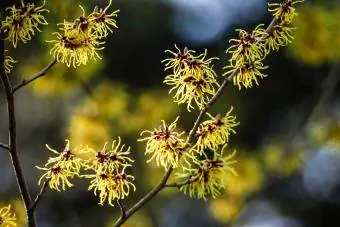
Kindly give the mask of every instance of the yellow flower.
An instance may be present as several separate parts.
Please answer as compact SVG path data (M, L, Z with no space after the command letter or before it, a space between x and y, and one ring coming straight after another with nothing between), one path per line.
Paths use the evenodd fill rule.
M13 64L18 62L15 60L10 56L6 54L4 60L4 69L6 74L10 74L11 70L12 72L13 67L12 63ZM7 52L6 50L5 52Z
M190 183L180 187L180 190L187 194L191 197L196 197L199 199L203 198L205 201L210 194L214 199L221 194L223 189L226 187L226 180L230 172L235 175L238 175L235 171L230 165L238 161L230 160L234 155L235 151L231 154L229 156L223 157L223 152L226 146L224 146L220 155L215 151L214 156L211 160L207 157L202 160L193 160L196 165L194 168L190 167L183 167L184 172L176 174L178 178L184 181L189 179Z
M179 76L187 74L206 74L207 77L215 78L216 74L212 68L211 64L213 60L219 59L215 57L206 59L207 55L207 50L202 54L196 55L196 52L185 47L183 53L175 44L176 52L168 50L164 52L174 55L170 58L165 59L161 62L165 63L165 70L169 70L172 69L174 76Z
M69 127L69 134L72 141L77 144L86 144L86 146L91 148L100 149L107 140L111 135L110 130L110 126L107 121L100 120L103 118L93 117L85 112L76 110L71 119ZM98 116L96 111L94 116ZM84 104L85 107L88 104Z
M60 185L62 189L62 190L66 191L66 186L68 187L72 187L73 185L69 180L69 178L73 178L76 174L77 176L79 174L68 169L64 166L55 165L47 168L37 166L35 167L41 170L46 171L40 178L38 182L39 186L40 185L43 179L47 180L50 188L55 190L60 191Z
M167 70L172 69L175 74L180 72L184 69L188 67L188 61L192 61L197 59L193 54L196 52L192 50L189 50L186 46L183 51L183 53L175 44L176 51L178 52L174 52L170 50L166 50L165 52L173 55L173 57L164 59L161 63L165 63L165 70Z
M70 30L74 29L78 29L78 31L91 34L95 36L95 37L99 39L107 37L109 33L113 33L113 31L111 27L118 28L115 19L112 17L116 17L119 10L117 10L109 14L106 13L106 12L112 3L112 0L110 0L110 1L107 7L103 10L102 8L98 9L97 7L94 9L92 13L87 16L85 15L85 11L83 7L79 6L80 7L82 11L82 15L73 22L66 22L65 20L64 24L65 28L69 29Z
M284 0L284 2L282 3L268 3L269 7L271 7L268 12L272 12L274 17L279 20L283 23L291 23L296 15L297 15L296 10L294 7L295 4L303 2L305 0Z
M232 106L229 111L226 113L224 117L218 116L214 117L209 114L208 115L211 119L203 122L198 128L196 132L197 141L193 149L197 152L202 154L204 149L208 148L214 151L217 150L219 145L225 144L229 141L229 137L231 133L235 134L236 133L233 128L239 124L239 122L236 122L236 116L231 115L233 108Z
M259 60L254 60L254 61L233 66L234 65L223 67L226 69L231 69L223 74L228 75L232 73L236 70L238 70L237 71L236 75L232 78L233 80L234 85L238 86L239 90L241 90L242 86L246 88L250 88L254 85L253 84L254 81L256 85L259 85L258 80L258 78L263 78L267 76L260 71L266 69L269 67L263 65L263 63Z
M9 205L6 207L4 207L0 209L0 227L12 227L17 226L16 222L16 216L10 212L11 206Z
M207 50L202 54L196 55L195 51L184 48L183 52L175 45L177 53L169 50L165 51L173 55L173 56L162 61L165 63L165 70L172 70L171 74L165 77L164 83L168 85L173 86L169 92L170 93L175 92L174 99L178 104L187 103L187 108L189 112L193 107L192 102L194 101L201 110L208 101L210 96L215 94L215 85L220 86L216 80L216 74L213 69L212 61L219 58L207 58Z
M90 184L88 190L93 190L95 196L99 196L100 201L98 202L102 206L107 199L109 205L114 206L113 201L123 199L128 196L131 190L130 191L131 186L134 192L136 189L135 185L131 181L135 179L132 175L129 175L124 172L125 167L121 172L114 173L113 171L106 171L99 170L95 172L97 173L92 174L84 175L85 178L91 179Z
M211 201L210 204L210 211L216 220L222 223L231 223L237 217L239 213L242 209L245 201L243 197L241 196L234 196L227 193L226 192L226 196L217 198L217 199Z
M64 30L70 31L71 30L77 30L78 32L89 33L91 32L90 25L91 27L89 19L86 17L84 8L80 5L79 6L82 12L82 15L78 17L78 18L71 22L67 21L63 20L65 21L61 24L64 26Z
M41 6L35 6L34 3L29 3L25 4L21 0L21 7L17 8L14 4L12 7L8 7L6 10L10 11L11 15L6 17L5 21L2 21L2 25L1 32L6 34L5 38L12 42L13 46L16 47L18 40L20 40L25 43L30 40L33 35L35 35L35 30L40 31L38 25L47 25L47 22L42 14L44 12L49 12L48 10L43 8L45 5L45 0Z
M97 151L93 149L88 147L88 148L83 149L82 153L90 153L91 157L87 160L85 161L84 165L86 169L100 170L104 171L108 170L109 171L118 170L120 166L121 167L130 166L134 161L126 155L130 155L130 147L125 148L125 144L121 145L121 139L122 138L118 137L118 143L116 144L117 141L115 139L112 143L111 149L106 148L107 144L108 143L106 143L101 151Z
M265 32L265 29L261 28L264 24L261 24L255 28L252 33L248 33L247 31L240 29L235 30L238 31L239 35L239 39L230 39L229 43L230 42L235 44L230 46L226 51L227 54L231 54L232 55L230 61L231 65L236 65L243 64L246 62L255 60L256 59L261 59L264 54L264 52L262 48L262 44L260 42L262 37Z
M119 10L116 10L109 14L106 12L107 10L110 6L112 2L112 0L110 0L110 1L108 5L104 10L100 8L101 9L95 8L94 10L88 17L88 19L92 26L93 31L95 32L98 37L104 37L108 36L108 32L113 33L113 31L110 27L118 28L116 22L116 20L112 18L117 16L117 12L118 14Z
M194 107L192 103L193 101L200 109L204 109L205 105L209 100L211 96L215 94L216 90L215 87L219 86L218 82L217 82L215 77L211 77L207 75L204 71L200 70L201 71L196 71L192 73L188 71L183 74L179 76L175 74L169 75L165 78L164 83L168 85L173 86L168 93L176 92L173 97L175 102L179 103L177 104L187 103L187 110L190 112Z
M48 145L46 144L47 149L58 155L58 156L53 158L49 158L47 163L44 165L47 166L52 165L59 166L66 169L74 172L79 173L83 160L76 156L76 155L78 148L76 148L73 150L70 149L70 144L69 140L66 140L66 145L63 151L59 152L52 148Z
M178 167L179 161L188 145L182 136L185 132L180 133L175 131L175 130L179 117L177 117L175 121L168 125L163 120L161 125L158 129L156 128L152 131L146 130L141 133L141 136L146 133L150 135L137 141L147 141L145 154L152 154L151 158L146 162L149 162L154 159L156 160L157 166L162 166L166 169L171 166Z
M163 148L159 151L157 152L153 152L153 153L152 157L148 160L146 161L148 162L152 161L154 159L156 160L157 166L162 166L166 169L167 169L172 166L172 167L176 168L179 166L181 157L184 155L186 150L188 146L189 145L182 140L178 140L174 142L169 142L165 144ZM149 152L145 152L146 154Z
M294 28L282 25L283 24L277 24L279 25L275 25L272 30L268 35L265 41L265 47L268 54L270 50L273 50L278 51L281 46L285 46L293 41L290 40L294 39L293 35L292 33Z
M334 37L340 37L340 24L338 20L340 13L339 5L336 7L329 7L323 4L306 4L299 8L299 17L294 20L294 25L298 28L294 33L294 42L289 47L293 57L299 61L303 62L305 64L319 66L333 62L338 62L340 58L340 39Z
M90 15L86 16L84 8L80 6L82 12L81 16L72 22L65 21L60 24L62 33L55 32L57 39L48 42L54 43L54 45L50 52L57 60L70 66L76 67L82 65L86 65L89 60L101 59L97 51L104 49L102 45L106 42L100 40L108 35L109 32L112 33L111 27L117 28L116 21L112 18L117 16L117 10L109 14L106 13L112 2L111 0L108 5L104 10L96 7Z
M130 181L134 180L134 176L126 174L123 169L123 171L112 176L114 181L115 181L116 186L115 188L119 197L119 199L123 199L129 195L130 191L130 187L134 188L133 189L134 192L136 189L135 185L131 182Z
M92 34L84 33L80 32L76 29L69 30L65 28L61 28L63 34L57 33L59 32L53 33L57 36L57 40L47 41L55 44L51 49L50 52L56 59L56 60L66 64L69 68L72 64L73 67L77 67L81 65L86 65L89 60L101 59L97 51L101 50L105 47L98 47L105 43L98 41Z
M232 175L225 181L227 186L226 191L227 195L233 195L237 197L241 197L245 195L248 195L256 191L260 190L266 180L263 165L263 161L259 160L258 155L250 155L249 152L243 151L246 155L245 154L238 156L239 163L237 167L237 171L240 177Z

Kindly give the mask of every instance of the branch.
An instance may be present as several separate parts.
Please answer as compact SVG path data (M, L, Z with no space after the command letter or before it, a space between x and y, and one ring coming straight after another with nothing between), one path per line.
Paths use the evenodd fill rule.
M141 199L132 207L128 210L126 212L124 217L120 217L116 222L114 225L114 227L116 227L120 226L132 215L144 205L149 201L156 195L157 195L159 191L160 191L164 188L166 183L172 172L172 167L170 167L165 174L162 179L160 183L156 186L148 193Z
M216 93L209 101L206 105L204 109L201 111L197 119L194 124L193 128L190 130L188 138L188 141L189 143L200 124L200 123L204 116L211 107L222 94L224 89L232 80L236 75L238 73L238 69L236 69L227 77L226 77L219 89L218 89ZM268 36L272 31L277 23L277 20L274 18L271 22L266 29L266 32L267 34L263 34L263 36L259 39L260 41L256 43L258 43L265 40Z
M25 79L19 84L13 87L13 93L20 89L21 88L25 86L39 78L45 75L46 75L47 71L54 66L57 62L57 60L55 59L52 61L44 68L39 72L27 79Z
M30 206L31 208L32 202L28 189L19 158L17 148L17 142L16 133L17 135L16 127L15 108L14 103L14 99L12 87L8 76L4 70L4 42L2 39L0 49L1 60L0 62L1 66L1 70L0 75L2 83L4 87L7 101L7 107L9 123L9 151L18 185L19 187L21 196L24 203L25 208L28 221L28 227L34 227L36 226L35 222L34 215L30 216L29 217L28 210Z
M175 187L179 188L183 186L187 185L196 181L196 178L189 178L186 180L181 182L177 182L166 184L165 187Z
M119 206L121 213L121 214L120 218L123 219L126 217L126 213L124 205L121 200L120 198L117 202Z
M41 199L43 195L46 191L49 181L48 179L47 181L45 181L40 190L40 191L35 198L33 203L28 212L30 216L33 216L36 208Z
M147 194L141 199L131 208L126 212L125 218L119 218L114 225L114 227L120 226L132 215L145 204L161 191L163 188L168 187L174 185L172 184L166 185L167 181L171 174L173 169L170 167L162 179L160 183L156 186ZM194 134L199 126L199 125L202 120L204 116L211 107L222 94L224 89L238 72L238 69L236 69L227 77L226 77L222 84L219 88L216 93L209 101L205 106L205 108L201 111L188 135L187 141L190 142L193 138ZM266 30L267 34L265 34L260 38L260 42L266 39L268 35L273 29L277 22L275 17L268 26Z
M8 145L1 143L0 144L0 148L7 150L9 150L9 149Z

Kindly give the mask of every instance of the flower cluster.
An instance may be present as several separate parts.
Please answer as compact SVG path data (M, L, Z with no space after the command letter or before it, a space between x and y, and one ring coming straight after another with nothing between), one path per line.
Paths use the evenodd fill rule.
M207 148L213 151L217 150L220 145L224 145L229 141L229 137L231 133L236 134L234 127L240 123L236 121L236 117L231 115L233 108L232 108L222 117L218 114L215 118L209 114L208 115L211 119L203 122L198 128L196 132L197 141L193 149L194 150L199 153L202 154L206 148Z
M189 180L189 183L182 186L180 190L187 194L191 197L196 197L199 199L204 198L202 199L206 200L208 195L210 195L214 198L220 195L222 191L226 186L226 179L229 173L236 175L238 174L235 171L230 165L236 162L235 160L231 160L235 153L235 151L231 154L225 157L223 155L224 146L220 154L214 152L213 158L209 158L206 156L201 160L195 160L195 167L184 168L184 173L178 173L177 176L180 179L185 180Z
M289 44L293 38L293 32L294 28L290 26L294 19L297 14L295 8L295 4L303 2L305 0L285 0L281 3L270 3L268 4L270 8L268 12L272 12L274 17L275 17L276 21L275 25L268 31L266 33L264 44L267 51L273 50L277 51L280 47L285 46Z
M0 227L13 227L17 226L16 222L16 218L15 214L12 214L10 210L11 210L11 206L9 205L6 207L4 207L0 209Z
M185 153L188 143L181 137L185 132L180 133L175 131L176 126L177 124L178 118L177 116L176 120L169 125L166 124L165 121L162 121L162 125L158 128L156 128L152 131L146 130L141 133L141 137L144 133L149 134L146 138L138 139L138 141L147 141L145 154L151 154L151 158L146 162L149 162L155 159L158 166L162 166L166 169L170 167L170 166L177 167L179 166L179 162L181 158Z
M5 39L11 41L14 47L16 47L19 39L20 40L25 43L34 35L36 31L40 31L39 25L46 25L48 24L44 17L42 13L49 12L46 8L44 10L45 0L41 6L35 6L34 3L25 3L21 0L21 6L17 8L15 5L6 9L10 14L1 24L1 33L5 34Z
M109 205L113 206L113 202L117 200L123 199L129 194L131 186L135 191L135 185L130 181L134 180L134 177L126 173L126 168L131 166L133 160L127 156L130 154L130 148L121 144L121 140L119 137L117 141L113 141L111 148L107 148L107 143L105 143L104 148L98 152L96 150L87 146L86 147L82 146L71 150L69 140L62 152L58 152L47 145L48 149L58 156L49 158L44 167L36 167L39 169L45 171L39 180L39 185L44 178L48 183L49 187L58 191L63 190L74 185L69 180L76 176L92 180L91 181L88 190L94 190L94 194L99 196L101 206L107 200ZM83 175L82 171L86 171Z
M93 149L88 147L81 152L84 154L88 154L90 155L84 163L84 168L91 171L91 173L82 176L86 178L91 179L89 189L94 191L94 194L99 196L100 200L99 204L103 205L107 199L109 205L113 206L113 201L124 199L130 192L130 188L131 186L135 192L136 189L134 185L131 181L134 180L134 177L125 173L125 169L130 166L134 161L126 155L130 155L130 147L125 148L124 143L122 146L120 136L117 141L113 141L111 148L107 148L107 144L105 143L104 147L101 151L96 151Z
M196 55L195 51L185 48L182 52L175 44L176 51L174 52L169 50L165 51L169 53L173 56L162 61L165 65L165 70L171 70L171 74L165 77L164 82L166 84L172 86L172 88L169 93L175 92L173 100L179 104L186 103L188 111L194 108L193 102L201 109L205 107L205 105L211 96L215 94L215 87L219 85L216 79L216 74L213 69L212 61L218 58L207 58L207 50L202 54Z
M275 21L266 29L264 29L262 24L256 27L253 32L249 33L241 29L237 30L239 34L239 38L229 40L235 44L231 46L225 52L232 55L229 61L229 65L225 67L226 71L224 75L233 80L234 85L237 85L239 89L252 87L254 84L259 85L258 78L263 78L267 76L262 71L267 68L262 62L266 56L272 50L276 51L281 47L286 45L291 42L293 28L289 26L296 14L294 6L295 4L304 1L302 0L284 0L282 4L276 3L269 3L269 11L274 13Z
M192 147L188 156L192 161L186 161L189 166L182 166L182 172L177 173L177 178L186 183L180 186L180 190L192 197L194 197L206 199L206 195L210 195L214 198L220 194L222 189L226 186L225 182L229 171L236 175L236 172L229 165L237 162L229 160L234 156L235 152L228 156L224 157L223 156L224 151L228 144L230 135L237 132L233 129L240 123L236 121L236 117L232 115L233 108L231 108L224 116L218 115L214 117L207 113L210 119L203 122L199 125L196 131L196 142ZM219 146L223 146L221 150Z
M258 77L262 78L266 76L260 70L263 68L258 68L256 62L261 61L266 53L261 42L262 39L267 32L261 27L264 25L258 25L255 29L251 34L243 30L239 29L239 39L231 39L230 41L235 43L226 50L226 53L231 54L230 65L223 67L227 70L223 75L229 75L230 73L234 73L233 80L234 85L237 85L240 90L243 87L248 88L252 87L254 82L258 85L257 78Z
M89 60L101 59L97 51L104 49L103 45L105 42L101 40L113 32L112 28L117 28L116 22L114 18L117 16L118 10L108 13L107 12L113 0L110 0L108 6L103 9L99 9L96 7L93 12L86 16L84 8L80 6L83 14L72 22L66 21L60 24L59 32L53 33L57 36L56 40L48 41L54 44L50 52L57 60L70 66L76 67L82 65L86 65Z

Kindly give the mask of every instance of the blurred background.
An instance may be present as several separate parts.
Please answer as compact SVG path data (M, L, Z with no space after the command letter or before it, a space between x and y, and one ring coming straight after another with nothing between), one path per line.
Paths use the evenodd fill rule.
M299 15L295 22L294 41L290 46L270 55L266 61L268 77L262 80L259 87L238 91L237 87L229 86L211 111L213 115L226 112L233 105L238 119L241 123L237 128L237 134L231 138L229 148L237 150L235 169L240 176L228 178L225 192L218 199L206 201L191 199L175 189L166 189L132 217L125 226L138 226L185 227L189 226L284 227L340 226L338 215L340 211L340 86L340 0L307 0L298 7ZM197 116L197 112L186 113L186 107L175 104L168 93L169 88L161 82L166 75L161 60L165 58L165 50L174 48L175 43L182 49L186 46L199 52L207 49L210 57L216 56L221 59L215 63L216 74L223 75L223 67L229 63L225 51L229 45L228 40L236 36L235 29L242 28L249 31L260 23L268 24L271 19L265 0L113 0L112 9L120 9L117 20L119 28L108 39L105 49L101 52L102 60L74 69L59 63L44 77L19 91L16 98L19 152L29 187L33 195L39 191L38 180L42 173L33 166L43 165L51 154L45 147L45 143L57 149L63 149L66 139L70 139L72 145L87 144L100 150L105 142L121 136L124 142L132 147L132 156L136 160L132 173L136 178L137 191L124 203L129 207L155 185L163 175L164 169L145 163L144 144L135 142L142 130L157 127L161 119L172 122L177 115L181 115L179 126L188 132ZM39 205L36 218L42 227L76 227L111 226L119 214L119 207L99 206L97 198L87 191L88 184L87 180L72 180L75 186L62 193L48 191ZM108 1L98 0L47 0L46 7L51 10L47 17L49 24L27 44L20 43L16 49L7 46L8 53L18 61L11 76L13 83L17 83L39 71L53 59L48 52L52 45L44 41L54 39L53 33L64 19L71 20L81 14L79 3L90 13L96 5L104 7ZM23 219L23 210L9 157L6 152L0 152L0 205L10 203L15 209L21 226L25 226ZM0 91L0 142L8 141L7 129L8 123L4 92L1 86ZM11 5L21 1L4 1Z

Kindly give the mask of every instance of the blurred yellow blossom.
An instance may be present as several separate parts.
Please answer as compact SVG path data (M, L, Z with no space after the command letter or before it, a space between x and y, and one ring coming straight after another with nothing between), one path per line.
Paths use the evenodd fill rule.
M240 211L244 202L243 199L237 196L233 196L225 195L227 196L223 196L211 201L210 204L210 211L215 218L219 221L223 223L226 223L232 221L237 215Z
M86 69L82 68L77 68L76 70L72 68L68 68L62 65L55 65L53 69L49 70L45 76L39 78L39 79L28 85L33 91L37 95L44 97L66 97L76 93L85 89L84 81L90 80L92 78L96 76L96 72L100 71L104 67L104 63L92 63L87 65ZM43 61L39 58L30 61L24 62L18 65L18 70L20 75L22 75L22 79L26 79L30 77L40 71L46 66L47 62ZM48 59L45 55L44 58Z
M105 121L97 120L96 118L78 113L72 115L70 122L69 129L70 140L76 144L80 144L87 145L96 149L100 149L103 144L111 137L111 133L109 125Z
M298 148L291 148L294 150L285 150L285 147L278 143L277 143L272 144L270 143L265 145L262 149L262 154L264 161L266 171L271 172L276 171L276 174L281 174L285 176L286 176L293 173L300 167L302 163L300 155Z
M141 93L137 95L138 96L134 101L136 102L132 103L130 101L130 105L135 107L127 113L129 114L124 114L120 120L121 124L121 128L124 129L124 133L139 132L141 128L148 128L152 127L161 119L168 119L169 117L173 117L178 110L179 109L177 105L168 105L171 103L171 99L165 91L157 89L151 89Z
M152 227L154 226L152 221L148 215L142 210L141 210L137 212L128 219L127 220L123 225L122 223L122 227L137 227L135 226L142 227ZM111 217L106 226L107 227L112 227L112 219Z
M338 147L340 146L340 120L337 118L329 118L325 119L321 119L313 124L309 132L313 139L322 144L328 143L334 145Z
M260 161L256 157L249 155L239 155L238 160L237 171L239 176L230 175L226 180L226 193L229 195L235 195L233 196L241 195L245 195L256 190L260 189L264 181L264 177Z
M294 33L294 41L289 49L295 58L307 64L316 65L320 65L329 62L338 62L340 59L340 38L340 23L338 19L340 16L340 6L328 7L317 4L308 4L299 8L299 16L295 21L295 25L298 29Z

